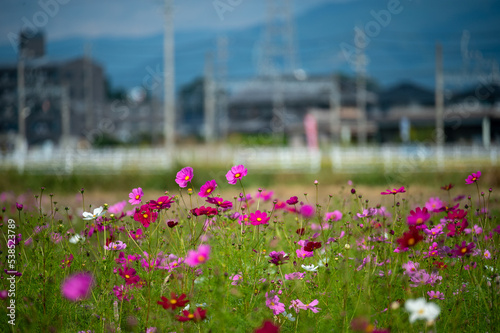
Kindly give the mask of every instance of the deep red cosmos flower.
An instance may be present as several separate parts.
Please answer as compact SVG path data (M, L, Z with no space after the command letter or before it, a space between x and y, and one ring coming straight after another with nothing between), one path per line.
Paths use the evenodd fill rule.
M213 216L218 214L217 209L210 207L200 206L202 207L195 208L191 210L191 213L195 216L202 216L200 215Z
M276 325L275 325L269 320L265 320L261 327L256 329L255 329L254 333L279 333L280 327Z
M140 282L140 277L136 275L136 270L132 268L128 267L123 268L125 269L119 268L119 270L118 271L120 276L125 279L126 283L126 285L134 285Z
M192 313L186 310L182 311L183 315L179 315L177 316L177 320L182 322L191 321L200 321L206 318L206 313L207 311L200 307L197 307L195 311Z
M322 245L321 242L309 242L304 246L304 250L310 252L314 251L313 250L321 248Z
M406 249L409 247L415 246L419 241L423 240L424 237L420 235L419 231L416 227L412 226L410 226L409 231L402 234L404 236L396 240L399 244L399 249L402 250Z
M171 292L171 296L170 301L167 297L161 296L162 301L157 301L157 304L161 305L164 309L170 309L174 310L177 308L183 308L190 301L187 299L185 294L181 294L179 297L175 293Z

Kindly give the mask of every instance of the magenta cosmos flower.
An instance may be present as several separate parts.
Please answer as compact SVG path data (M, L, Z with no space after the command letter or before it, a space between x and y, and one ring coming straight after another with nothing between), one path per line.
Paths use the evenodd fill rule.
M189 166L182 169L177 173L175 182L182 188L183 188L187 187L187 183L191 181L193 177L193 169Z
M452 250L452 254L456 257L462 257L466 255L470 255L472 253L472 249L473 249L476 247L474 243L472 242L468 244L467 245L466 241L464 241L460 244L455 245L455 249Z
M150 210L149 205L141 205L140 209L136 209L135 213L133 217L135 221L142 223L145 228L149 227L150 223L155 222L158 216L158 213Z
M211 181L207 181L204 185L201 186L199 194L200 197L208 197L214 191L217 186L217 184L215 180L209 180Z
M133 189L131 193L129 193L129 199L130 197L129 203L133 205L137 205L141 203L141 198L142 198L144 194L142 188L138 187L140 188L137 188Z
M235 184L243 177L247 175L247 169L242 165L236 165L238 166L234 166L227 172L226 176L226 180L227 178L229 184Z
M300 209L300 213L303 217L307 219L313 217L315 213L315 210L313 206L309 205L302 205Z
M426 207L422 208L418 207L414 210L410 210L410 214L407 218L407 221L408 225L412 226L412 225L417 227L417 229L425 229L427 228L425 224L430 218L430 214L427 209Z
M402 188L396 189L391 189L393 190L387 189L385 192L381 192L381 195L387 195L392 194L394 195L398 193L404 193L406 192L404 186L400 187Z
M62 295L66 298L71 301L76 301L86 299L90 294L91 288L94 280L91 274L85 272L75 274L69 277L62 283L61 287Z
M210 250L210 246L208 245L200 245L197 250L192 250L188 251L188 253L184 261L188 266L194 267L198 265L206 262L209 258Z
M267 224L270 218L271 217L268 217L266 212L262 212L259 210L258 209L255 213L251 213L249 219L250 219L250 223L253 225Z
M481 176L481 171L477 171L479 172L473 173L466 178L465 180L466 184L472 184L477 182Z

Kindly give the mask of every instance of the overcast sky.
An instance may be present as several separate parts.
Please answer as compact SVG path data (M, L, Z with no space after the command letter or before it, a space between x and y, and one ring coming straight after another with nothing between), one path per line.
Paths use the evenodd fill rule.
M0 44L5 44L9 42L8 35L13 33L17 34L22 27L32 25L42 28L50 40L64 39L70 37L91 37L145 36L161 32L163 28L163 0L41 0L37 1L19 0L0 0ZM235 4L224 8L220 6L216 9L215 0L176 0L175 5L175 25L177 30L191 30L202 29L229 30L247 27L265 20L266 0L220 0L219 3ZM293 0L295 15L318 5L327 2L344 2L356 0Z

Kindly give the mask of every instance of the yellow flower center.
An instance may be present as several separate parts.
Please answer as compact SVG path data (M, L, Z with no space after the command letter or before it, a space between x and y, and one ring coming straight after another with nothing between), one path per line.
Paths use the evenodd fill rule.
M177 302L177 300L175 299L171 299L170 302L172 304L176 304Z
M412 246L413 245L415 244L415 239L414 238L410 238L408 241L408 245Z
M208 188L206 192L209 193L213 190L210 188L209 189Z
M373 332L374 328L374 325L370 324L368 324L365 328L365 332L368 333L369 333Z
M140 198L140 195L136 195L135 198L137 200L141 199Z
M191 319L194 318L194 315L190 313L187 317Z
M143 214L143 218L147 219L148 218L148 214L144 213L146 214Z
M257 219L258 223L259 222L262 220L259 216Z
M197 257L198 261L203 262L206 260L206 257L202 255L200 255Z
M139 238L139 234L138 236L136 233L135 238Z
M467 248L465 247L460 250L462 254L463 253L466 253L467 252Z
M188 176L184 176L186 177L184 178L186 181L190 179L190 176L186 175Z
M131 277L129 275L125 275L125 278L128 279Z
M235 174L235 178L239 178L241 175L242 174L239 173Z
M419 311L418 309L418 314L422 315L425 311L423 310L425 309L420 309Z
M160 201L159 200L158 205L160 205L164 202Z
M421 218L417 218L416 223L417 224L419 225L423 223L423 219Z
M476 179L476 177L473 177L472 180L475 181Z

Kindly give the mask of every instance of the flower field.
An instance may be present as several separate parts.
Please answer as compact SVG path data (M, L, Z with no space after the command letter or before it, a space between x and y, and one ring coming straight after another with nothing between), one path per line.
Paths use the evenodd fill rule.
M496 332L500 323L500 267L497 262L500 233L498 198L479 172L464 175L461 187L443 183L435 187L434 195L427 197L415 194L403 184L378 190L377 200L368 201L352 181L341 195L319 197L322 180L313 182L307 190L309 194L297 193L289 197L277 197L271 189L248 192L244 184L253 174L242 165L228 169L224 182L205 178L197 189L192 184L197 172L188 166L178 172L175 181L178 186L167 189L164 195L152 197L139 186L122 195L122 201L90 205L81 188L81 206L65 207L59 205L57 195L43 188L34 196L16 196L10 192L0 193L2 233L0 244L2 276L0 284L0 332L376 332ZM235 190L241 194L234 196L224 194Z

